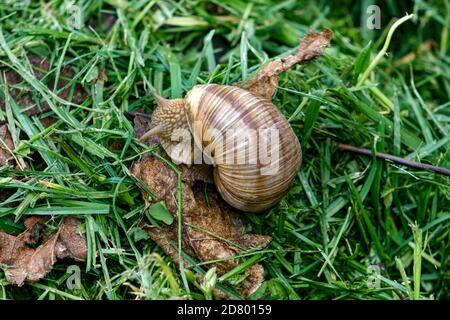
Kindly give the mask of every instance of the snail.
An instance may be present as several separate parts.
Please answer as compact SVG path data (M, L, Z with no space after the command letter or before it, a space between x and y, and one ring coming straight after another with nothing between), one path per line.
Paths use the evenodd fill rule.
M165 99L154 93L157 103L157 107L153 114L149 131L141 137L141 141L152 136L158 136L162 146L175 162L191 165L200 154L205 162L214 166L214 181L219 193L228 204L240 210L250 212L258 212L272 207L287 193L301 164L302 153L299 141L288 122L278 109L268 99L236 86L212 84L195 85L182 99Z

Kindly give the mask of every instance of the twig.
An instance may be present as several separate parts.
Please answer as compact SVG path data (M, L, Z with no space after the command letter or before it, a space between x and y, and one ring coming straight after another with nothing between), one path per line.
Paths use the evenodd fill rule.
M375 156L378 158L392 161L406 166L412 168L430 171L448 176L450 177L450 170L446 168L416 162L384 153L376 152ZM371 150L364 148L355 147L347 144L338 144L338 148L343 151L347 151L363 155L371 156L373 155Z

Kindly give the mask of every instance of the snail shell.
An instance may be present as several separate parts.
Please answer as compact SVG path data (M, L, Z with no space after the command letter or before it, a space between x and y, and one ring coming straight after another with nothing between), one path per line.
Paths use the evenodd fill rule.
M289 189L301 164L301 150L300 143L286 119L270 101L239 87L213 84L194 86L183 99L168 100L157 97L160 106L156 109L152 119L153 131L164 137L162 145L167 150L172 150L167 136L177 128L186 126L192 136L195 144L214 167L214 181L219 192L225 201L234 207L244 211L257 212L271 207L281 199Z
M251 148L249 140L239 141L246 146L240 146L236 144L225 144L224 148L220 148L221 144L215 144L217 137L194 136L201 130L193 130L194 141L202 141L202 150L211 143L210 152L215 163L214 174L215 183L224 200L236 208L245 211L261 211L275 204L288 190L299 168L301 160L301 150L299 141L285 118L271 102L238 87L212 84L195 86L185 97L187 119L191 129L195 121L201 123L202 127L201 133L206 134L210 128L218 128L222 133L226 131L239 135L243 127L255 133L259 142L264 136L263 129L276 129L279 139L278 157L269 166L277 172L262 172L262 168L270 170L270 168L260 163L248 163L260 156L258 148ZM236 154L239 148L248 150L243 164L239 164L239 158L234 161L220 161L224 155Z

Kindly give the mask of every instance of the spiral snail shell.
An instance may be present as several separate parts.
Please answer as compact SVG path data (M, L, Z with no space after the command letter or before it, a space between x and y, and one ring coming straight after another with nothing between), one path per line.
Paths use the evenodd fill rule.
M286 119L268 99L256 95L244 89L234 86L212 84L196 85L187 93L184 99L165 99L155 95L158 105L152 117L151 130L144 135L143 139L157 134L165 150L175 161L190 164L196 160L195 150L199 150L205 161L214 166L214 180L217 188L223 199L232 206L242 211L257 212L271 207L281 199L289 189L300 166L302 157L300 143ZM182 143L177 143L182 135L184 140ZM182 130L189 133L183 136Z

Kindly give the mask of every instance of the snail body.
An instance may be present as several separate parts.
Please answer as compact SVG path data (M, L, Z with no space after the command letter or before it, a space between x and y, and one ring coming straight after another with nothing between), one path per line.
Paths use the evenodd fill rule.
M214 180L217 188L223 199L232 206L242 211L257 212L269 208L279 201L288 191L301 164L301 149L299 141L286 119L268 99L256 95L244 89L234 86L211 84L194 86L186 95L184 99L169 100L156 96L158 106L152 117L152 128L144 137L158 135L164 148L171 157L179 162L190 164L196 160L200 154L204 161L214 166ZM182 130L193 138L193 144L189 139L180 144L175 144L174 133ZM197 147L191 151L191 146ZM194 150L200 150L198 155Z

